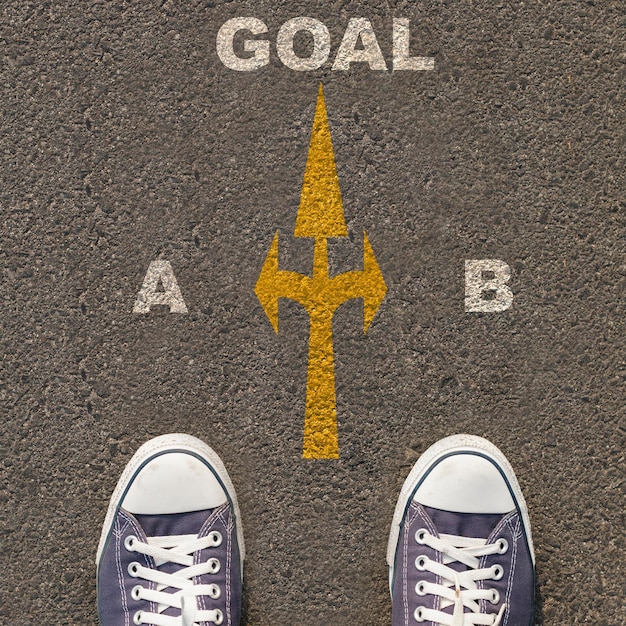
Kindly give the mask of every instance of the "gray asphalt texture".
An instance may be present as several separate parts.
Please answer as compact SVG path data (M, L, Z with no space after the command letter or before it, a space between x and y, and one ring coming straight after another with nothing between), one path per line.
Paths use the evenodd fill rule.
M95 553L108 502L121 470L141 443L158 434L183 431L202 438L222 456L238 492L247 547L246 626L389 625L390 611L385 554L391 516L403 480L420 453L441 437L463 431L489 438L510 458L528 502L537 556L537 624L624 624L624 464L626 351L625 146L626 26L622 1L499 2L245 2L199 1L35 2L8 0L0 4L0 209L1 310L0 421L0 623L7 626L96 624ZM305 462L301 457L309 322L301 306L285 300L280 304L280 332L276 336L253 291L275 231L280 230L282 268L310 272L313 242L292 238L317 93L320 81L324 87L350 238L330 245L333 272L359 268L365 229L389 290L365 337L360 300L344 304L333 319L341 459ZM392 16L411 18L412 52L436 57L434 72L375 72L357 63L349 72L288 70L272 52L271 65L253 73L229 71L215 54L216 31L231 16L255 16L267 23L271 42L283 21L299 15L320 18L331 31L333 59L349 18L368 17L390 65ZM464 259L500 258L512 267L513 308L499 314L464 312ZM159 306L143 317L131 312L151 260L169 259L190 313L178 316Z

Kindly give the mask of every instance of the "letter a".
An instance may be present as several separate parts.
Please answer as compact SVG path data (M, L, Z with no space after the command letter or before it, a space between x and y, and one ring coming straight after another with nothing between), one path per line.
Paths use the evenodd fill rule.
M371 70L387 70L386 64L370 21L364 18L351 18L348 24L331 70L342 70L346 71L350 69L350 64L354 62L367 62ZM361 49L355 48L360 38L363 48Z
M511 275L510 267L504 262L496 259L485 259L481 260L465 260L465 312L500 312L508 309L512 306L513 298L513 291L506 285Z
M133 313L144 314L149 313L152 305L165 305L169 306L170 313L188 313L187 307L184 301L169 261L160 260L156 260L151 262L145 277L143 284L135 302L133 309ZM160 282L163 287L163 291L157 291Z

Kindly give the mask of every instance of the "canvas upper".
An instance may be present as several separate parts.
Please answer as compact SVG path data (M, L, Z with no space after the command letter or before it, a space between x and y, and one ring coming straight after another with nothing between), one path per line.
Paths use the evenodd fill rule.
M233 487L220 459L205 443L187 435L164 435L148 442L139 449L124 471L112 498L103 529L97 556L98 611L101 626L130 626L134 624L153 624L157 626L191 626L217 624L238 626L240 621L244 548L239 511Z
M534 555L526 505L512 469L500 451L484 439L467 435L457 435L440 441L424 453L407 478L398 501L390 536L387 559L389 567L393 626L449 624L455 626L482 624L493 626L531 626L533 618L534 590Z

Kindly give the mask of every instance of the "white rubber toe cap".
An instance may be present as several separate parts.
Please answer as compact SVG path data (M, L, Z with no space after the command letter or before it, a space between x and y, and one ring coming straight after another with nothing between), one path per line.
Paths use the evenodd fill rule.
M457 434L440 440L425 451L415 464L404 483L394 511L387 552L387 562L390 568L390 582L393 578L393 569L400 530L409 505L412 500L429 507L460 513L482 513L505 514L519 508L534 564L534 555L528 510L514 471L504 455L495 445L483 438L467 434Z
M246 557L239 507L233 485L219 456L204 442L188 434L173 433L156 437L143 444L130 460L122 473L110 501L97 550L96 561L98 564L120 507L132 514L176 514L215 508L230 501L236 521L237 537L241 561Z
M227 502L227 494L207 465L191 454L184 452L166 452L149 460L134 478L121 504L124 509L133 514L173 514L215 508Z
M443 510L461 513L485 513L504 514L516 509L508 487L502 475L495 465L485 457L470 453L459 452L446 457L437 463L424 479L414 495L414 500L423 505Z

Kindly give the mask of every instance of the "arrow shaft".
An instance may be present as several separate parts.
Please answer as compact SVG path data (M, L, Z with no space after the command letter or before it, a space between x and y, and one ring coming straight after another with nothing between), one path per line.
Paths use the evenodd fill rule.
M329 272L328 249L328 241L326 237L316 237L314 245L313 272L313 281L327 287Z
M319 309L310 312L310 330L305 413L303 458L339 458L334 368L334 359L332 329L333 310Z

